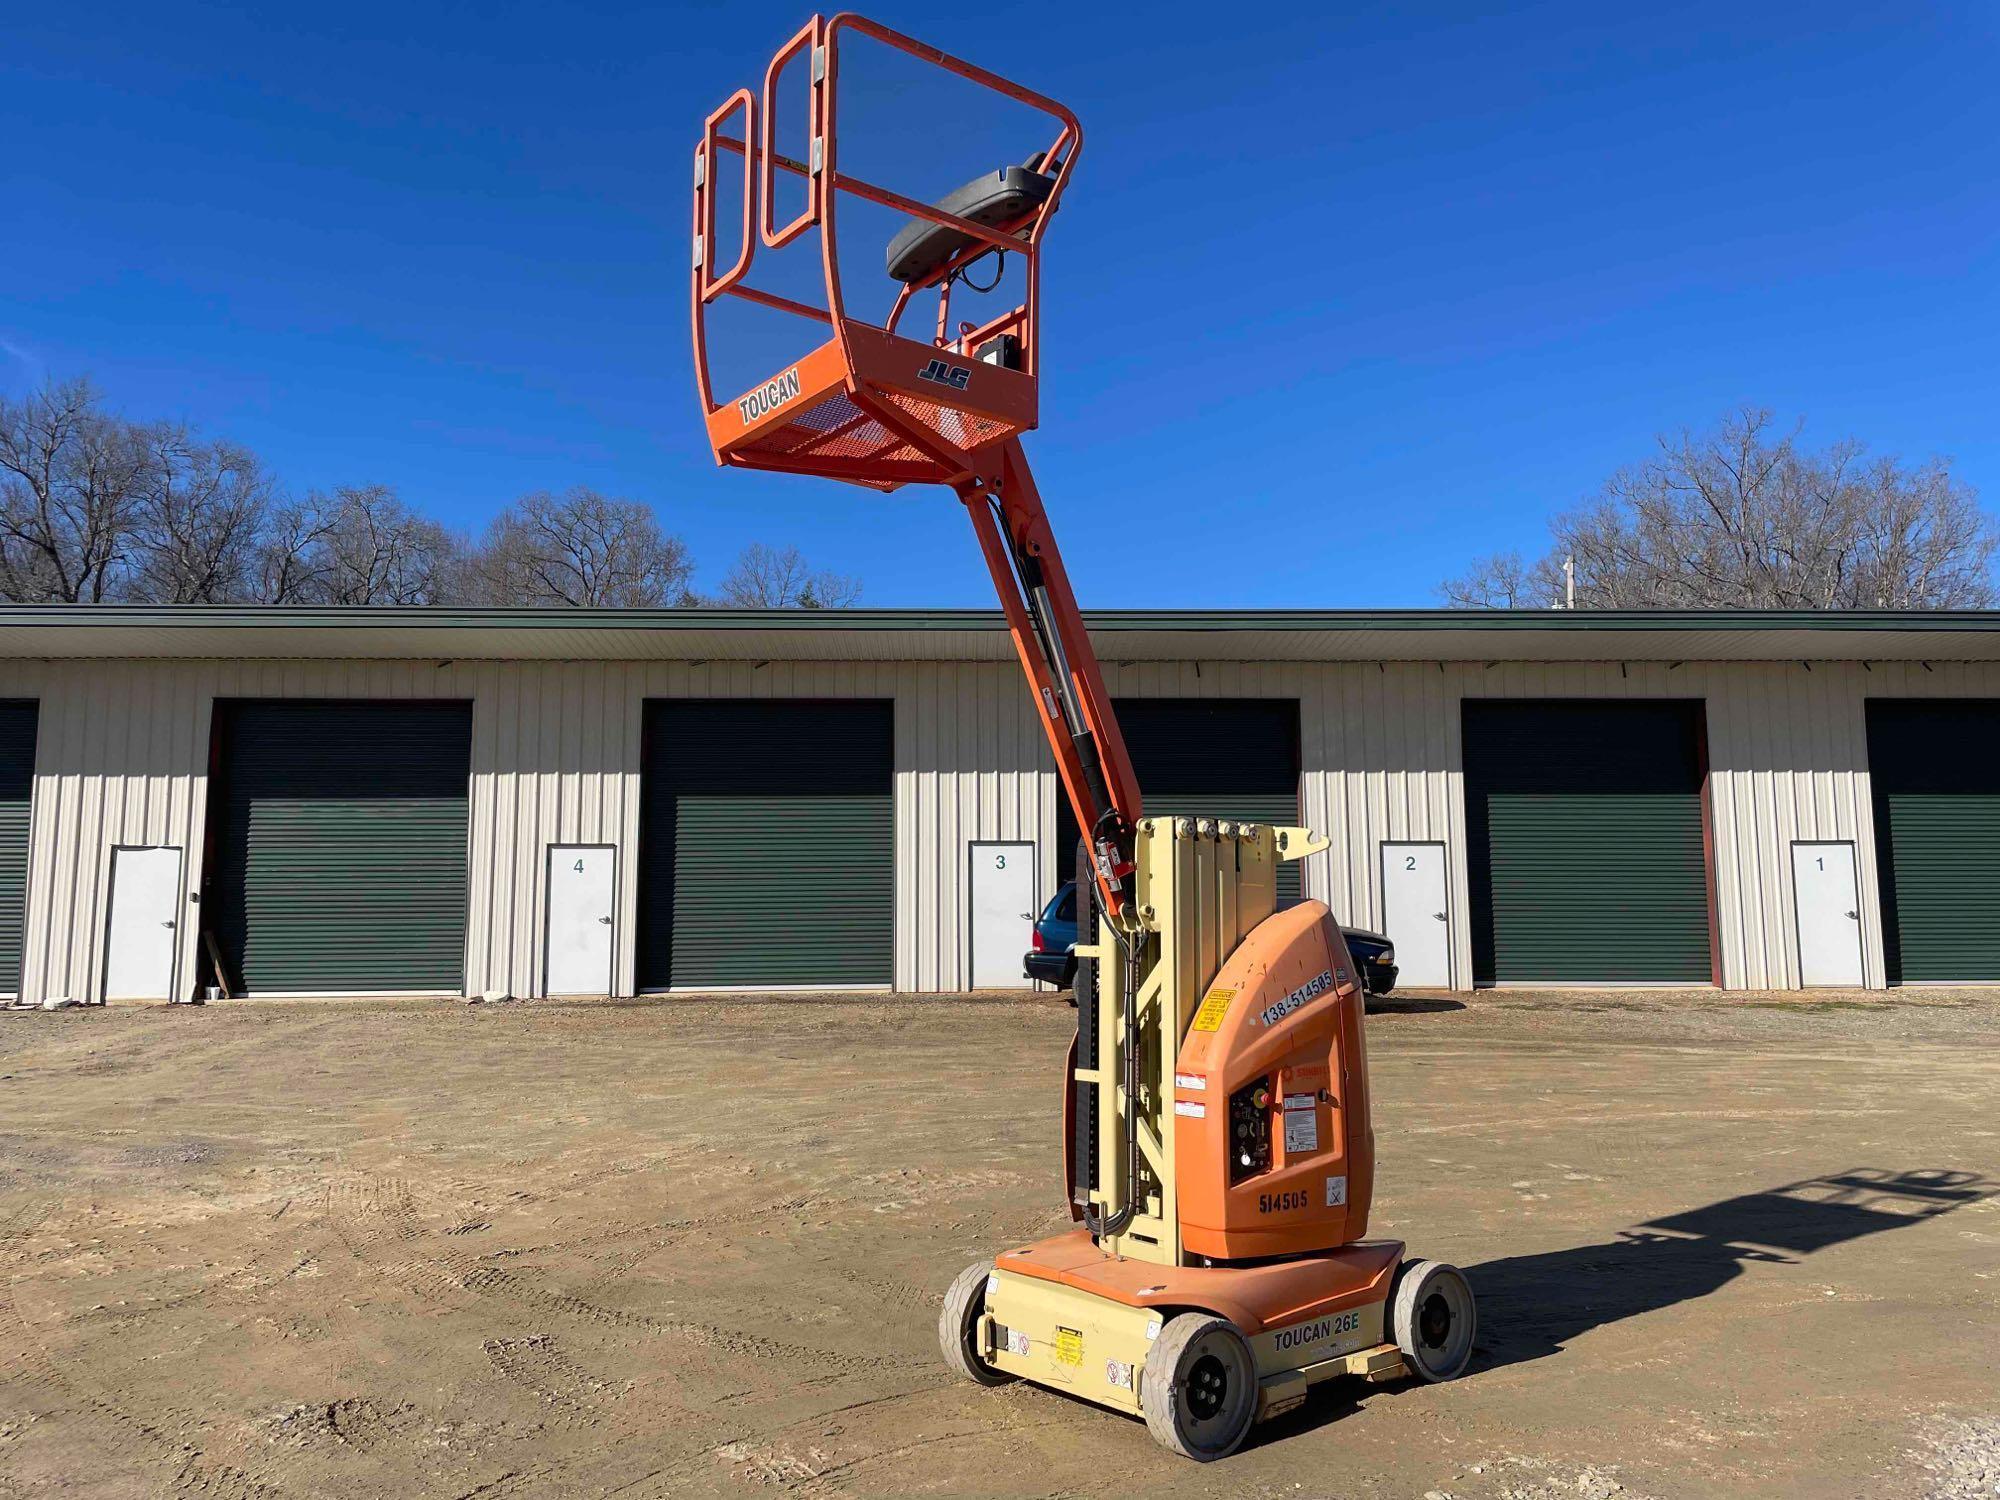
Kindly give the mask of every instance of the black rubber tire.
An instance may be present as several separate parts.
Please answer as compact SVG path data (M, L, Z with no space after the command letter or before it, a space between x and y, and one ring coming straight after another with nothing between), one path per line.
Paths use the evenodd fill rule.
M1254 1356L1243 1333L1226 1319L1191 1311L1172 1318L1151 1346L1141 1372L1140 1401L1149 1432L1161 1445L1184 1457L1205 1463L1226 1457L1240 1446L1254 1421L1260 1397Z
M986 1260L965 1268L948 1288L938 1322L939 1344L945 1363L959 1377L986 1387L1007 1384L1017 1378L984 1362L977 1344L978 1322L984 1310L984 1300L989 1276L993 1273L993 1262Z
M1446 1382L1462 1374L1470 1361L1477 1332L1477 1309L1470 1283L1456 1266L1425 1260L1405 1262L1399 1270L1390 1298L1389 1314L1393 1338L1411 1374L1428 1383Z

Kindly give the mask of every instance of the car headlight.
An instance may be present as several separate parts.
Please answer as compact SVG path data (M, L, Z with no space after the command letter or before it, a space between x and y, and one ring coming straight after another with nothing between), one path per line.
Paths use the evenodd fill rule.
M1385 947L1380 952L1378 961L1384 965L1395 965L1395 952L1393 947Z

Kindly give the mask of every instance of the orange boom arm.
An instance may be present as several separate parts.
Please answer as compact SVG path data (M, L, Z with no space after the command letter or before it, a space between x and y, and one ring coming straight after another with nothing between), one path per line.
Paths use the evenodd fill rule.
M814 19L781 49L766 72L761 98L740 89L707 118L696 154L692 294L696 373L711 443L720 464L824 476L886 491L914 481L953 488L971 515L1066 793L1091 847L1091 863L1106 912L1123 926L1142 798L1046 514L1017 438L1036 425L1041 242L1081 151L1081 127L1066 107L965 61L851 14ZM851 33L918 58L1045 115L1055 130L1050 144L1021 167L1003 168L933 205L844 173L836 150L841 39ZM830 336L746 391L718 401L707 368L706 311L726 295L821 323ZM889 271L902 285L892 310L880 325L849 314L843 293L834 222L843 193L904 212L911 223L890 247ZM1019 307L950 335L951 290L966 267L997 250L1025 260L1025 296ZM747 281L758 246L779 249L815 233L827 288L824 308L756 288ZM783 72L805 58L803 111L811 147L807 163L779 155L773 148ZM738 158L743 200L739 250L726 266L718 265L716 192L725 157ZM913 297L932 290L939 296L935 338L925 343L896 331ZM787 225L773 223L773 184L778 170L806 179L805 208Z

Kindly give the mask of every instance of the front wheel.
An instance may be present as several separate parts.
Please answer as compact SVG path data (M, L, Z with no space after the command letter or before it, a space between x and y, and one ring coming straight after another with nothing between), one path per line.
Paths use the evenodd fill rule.
M1259 1396L1254 1357L1241 1331L1225 1319L1201 1313L1183 1313L1169 1321L1149 1350L1141 1374L1141 1404L1149 1432L1164 1446L1182 1456L1206 1463L1228 1456L1242 1443L1254 1418Z
M1407 1262L1400 1269L1390 1301L1393 1337L1411 1372L1424 1382L1437 1383L1457 1378L1469 1363L1477 1327L1476 1305L1470 1285L1458 1267L1427 1260Z
M937 1326L941 1351L947 1367L962 1378L984 1386L999 1386L1018 1378L985 1362L979 1347L977 1326L984 1311L984 1300L994 1263L983 1260L963 1270L947 1290Z

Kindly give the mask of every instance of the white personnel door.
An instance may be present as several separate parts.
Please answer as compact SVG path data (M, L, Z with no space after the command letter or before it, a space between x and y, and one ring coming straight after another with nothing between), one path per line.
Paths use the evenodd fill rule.
M149 847L115 847L112 852L110 908L105 976L105 999L171 1000L178 945L182 851L179 847Z
M1024 955L1029 951L1036 912L1035 899L1036 847L1032 842L977 842L970 845L971 986L977 989L1022 989L1030 987L1023 968Z
M606 845L550 845L548 874L546 988L549 994L610 994L612 982L616 858L615 847Z
M1863 982L1861 928L1853 844L1845 842L1796 842L1792 845L1794 884L1802 984L1807 987L1860 987Z
M1384 933L1394 945L1398 970L1398 987L1445 988L1450 984L1450 929L1443 844L1431 842L1386 842L1381 845L1381 872Z

